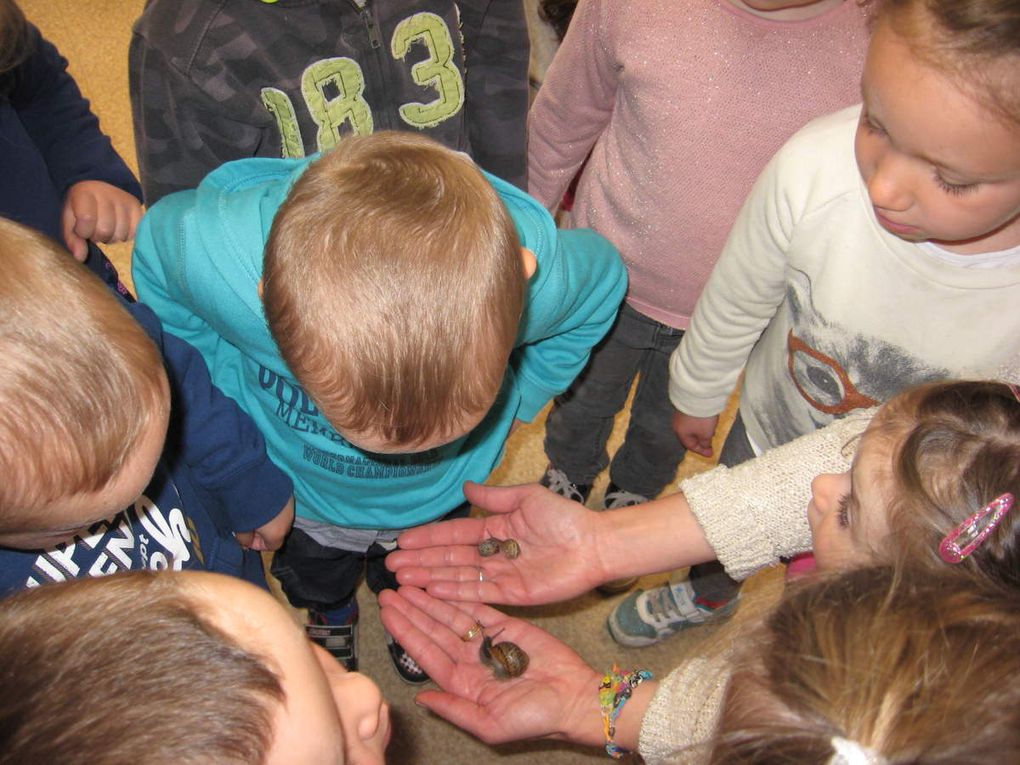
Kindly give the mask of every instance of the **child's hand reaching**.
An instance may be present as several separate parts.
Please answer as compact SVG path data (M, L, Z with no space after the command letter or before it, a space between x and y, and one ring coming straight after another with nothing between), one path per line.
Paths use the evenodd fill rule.
M679 411L674 413L673 428L682 444L689 450L706 457L713 457L712 440L718 425L719 416L703 417L694 417Z
M279 514L265 524L251 531L235 532L235 537L238 543L244 548L261 552L278 550L282 545L285 537L292 527L295 515L295 501L292 495Z
M87 240L106 243L121 242L133 239L143 212L141 203L131 194L103 181L82 181L71 186L66 196L62 216L62 228L65 241L69 250L78 261L84 261L87 256Z

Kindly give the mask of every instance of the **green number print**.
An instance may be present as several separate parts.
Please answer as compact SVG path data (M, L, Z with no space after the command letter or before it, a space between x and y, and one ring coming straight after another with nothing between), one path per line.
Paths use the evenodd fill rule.
M374 125L371 108L363 96L365 81L361 67L353 60L346 56L321 60L312 64L305 70L302 79L302 93L313 119L318 126L317 141L318 151L334 148L341 136L340 129L343 124L349 122L354 134L367 135L373 133ZM332 84L340 94L328 99L324 91L325 87Z
M304 147L296 114L292 102L285 92L271 87L266 87L261 90L262 101L265 107L275 119L281 136L281 156L285 158L300 158L305 156Z
M404 60L414 42L419 41L425 45L429 53L429 58L412 66L411 73L415 84L434 88L439 96L429 103L415 102L403 105L398 109L402 119L410 125L417 128L433 127L459 112L464 105L465 91L462 75L453 62L456 48L448 27L440 16L425 12L412 15L398 24L392 37L391 49L395 59Z

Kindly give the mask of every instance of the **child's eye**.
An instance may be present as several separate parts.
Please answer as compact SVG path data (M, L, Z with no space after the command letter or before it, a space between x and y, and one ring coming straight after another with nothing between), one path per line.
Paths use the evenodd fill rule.
M850 525L849 511L850 494L845 494L839 499L837 509L837 520L840 526L847 529Z
M863 112L860 119L860 123L863 128L870 133L882 135L885 132L877 124L873 122L869 115L865 112Z
M976 188L978 185L973 183L959 184L952 183L945 181L936 171L935 178L936 183L942 191L952 195L962 195Z

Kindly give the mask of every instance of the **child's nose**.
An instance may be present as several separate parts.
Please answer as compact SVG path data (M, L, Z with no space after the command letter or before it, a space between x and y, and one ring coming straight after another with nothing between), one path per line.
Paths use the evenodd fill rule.
M874 171L867 184L868 193L873 205L887 211L904 211L911 205L911 195L909 189L909 168L904 160L892 152L885 152L875 166Z
M843 487L843 474L820 474L814 478L811 485L814 502L817 509L825 513L830 512L835 506L844 494Z

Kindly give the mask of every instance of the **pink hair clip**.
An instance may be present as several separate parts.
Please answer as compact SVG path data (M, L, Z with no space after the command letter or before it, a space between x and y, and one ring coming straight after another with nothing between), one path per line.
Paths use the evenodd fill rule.
M987 505L969 517L960 524L942 540L939 549L940 558L947 563L956 564L968 557L991 534L1014 504L1014 496L1010 493L1006 493L993 500Z

